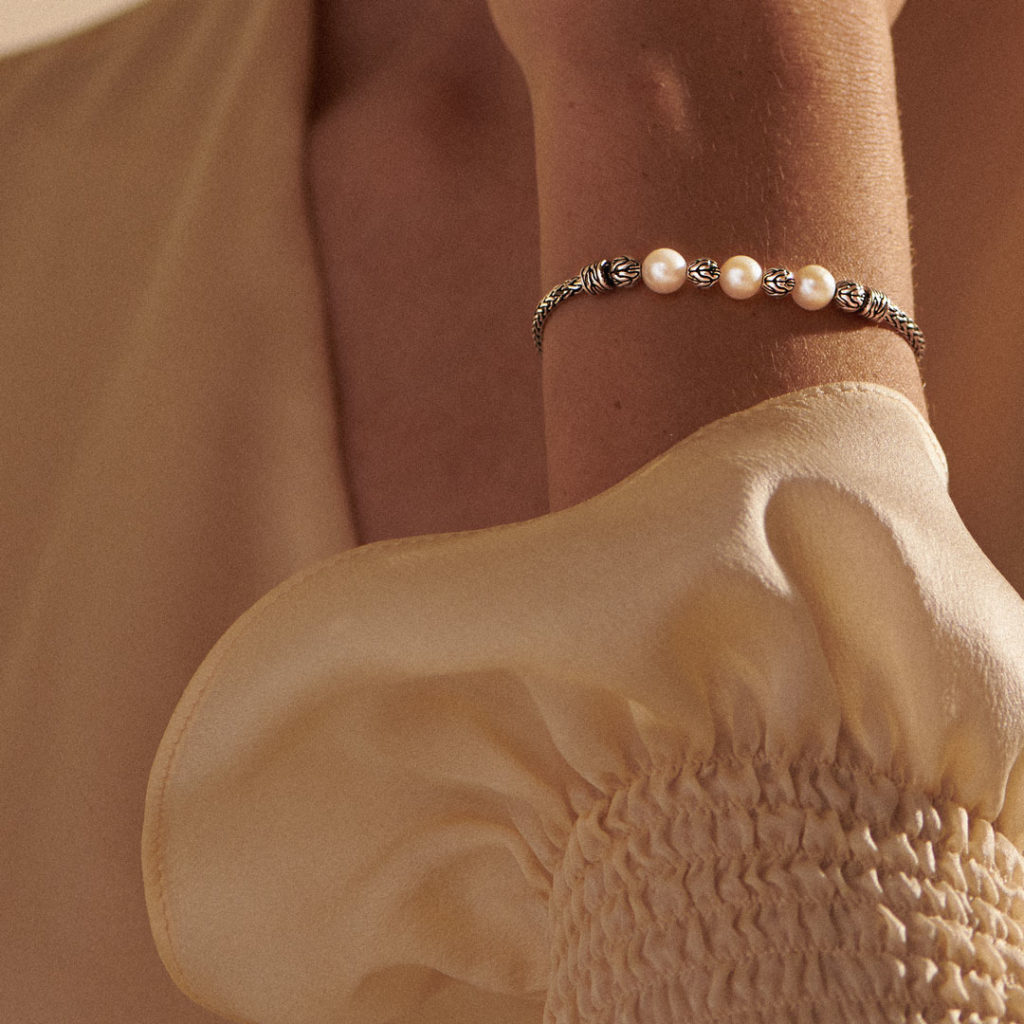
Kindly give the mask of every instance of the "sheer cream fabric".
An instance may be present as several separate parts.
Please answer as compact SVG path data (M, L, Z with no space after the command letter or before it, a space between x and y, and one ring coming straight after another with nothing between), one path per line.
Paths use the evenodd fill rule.
M897 397L858 386L800 395L715 427L593 505L507 530L354 551L255 614L282 643L254 672L252 697L218 674L184 733L182 711L159 743L188 679L233 618L290 575L356 543L338 451L335 397L303 181L310 5L289 0L157 0L84 34L0 62L0 529L0 672L0 1015L4 1020L174 1024L215 1020L176 991L153 948L139 863L147 775L160 746L145 851L154 934L176 978L206 1003L248 1020L537 1021L603 1013L761 1013L768 992L793 994L768 946L792 950L809 993L830 1007L869 991L866 1014L894 999L998 1017L1021 1020L1016 859L1021 840L1017 765L1020 601L967 538L947 498L935 440ZM868 954L848 997L819 949L820 985L809 972L826 905ZM1013 306L996 274L957 283L963 311L997 307L1009 324ZM727 847L745 867L700 878L685 866ZM303 626L293 614L320 587L332 600ZM313 635L300 653L301 628L345 621L345 635ZM232 655L243 660L257 649L250 616ZM766 874L761 852L775 850L787 873ZM766 918L745 926L754 891ZM806 773L823 755L840 775ZM1007 518L1007 549L1019 550L1019 533Z
M297 569L355 543L339 454L334 391L302 177L309 32L306 7L292 2L160 0L86 33L0 63L0 690L0 1020L170 1024L213 1020L174 991L154 952L145 913L138 854L146 776L160 736L187 680L217 637L244 608Z
M711 424L612 490L571 509L510 527L366 545L301 574L264 598L225 635L191 684L163 741L150 784L144 851L148 902L161 955L181 987L213 1009L247 1021L522 1021L576 1022L853 1021L1024 1020L1024 788L1024 604L975 547L947 497L945 460L931 431L906 399L881 387L852 383L796 392Z

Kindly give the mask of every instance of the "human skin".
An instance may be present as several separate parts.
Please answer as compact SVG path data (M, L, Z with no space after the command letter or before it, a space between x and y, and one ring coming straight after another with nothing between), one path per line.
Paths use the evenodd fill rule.
M314 224L319 240L339 394L339 422L355 524L360 541L489 526L542 514L548 510L540 362L529 341L529 324L540 286L538 220L530 100L520 71L498 37L483 0L322 0L317 11L316 81L310 127L309 176Z
M361 540L487 525L564 507L610 486L705 422L794 388L841 379L877 380L902 391L925 408L914 356L899 336L829 309L810 314L785 300L732 301L720 293L656 296L644 290L567 303L551 318L542 362L529 345L528 322L540 293L596 258L672 245L688 256L745 254L795 268L813 261L884 289L903 308L913 313L906 201L888 29L897 8L869 1L755 0L713 5L662 0L634 5L526 0L450 0L431 16L431 7L323 2L320 11L320 94L312 131L311 174L339 372L343 439Z
M599 171L632 152L608 126L609 102L593 103L594 66L568 67L577 83L524 75L500 38L485 0L321 0L318 11L317 94L310 125L311 211L320 242L339 384L339 417L351 498L361 541L493 525L549 511L548 463L555 507L610 484L701 422L773 392L838 377L879 379L922 401L910 349L895 335L830 310L811 313L760 297L743 303L689 289L670 297L628 293L572 300L551 317L542 360L529 343L529 323L536 301L553 284L616 248L640 257L649 245L673 244L687 255L742 252L795 266L812 259L881 288L918 319L930 340L923 368L935 430L951 459L951 492L969 530L1012 584L1024 591L1020 512L1024 504L1024 438L1018 409L1024 374L1024 347L1018 343L1024 293L1007 286L1022 263L1020 126L1024 81L1010 70L1024 40L1024 10L1018 0L996 0L968 22L954 0L912 3L897 23L899 101L914 223L914 272L920 308L913 301L888 28L899 5L788 3L790 17L727 20L739 5L716 5L710 27L695 3L671 5L686 14L677 54L676 95L696 79L681 121L688 149L665 120L653 134L671 174L654 180L646 156L640 172L612 174L613 196L583 187L581 153ZM615 105L658 112L650 51L645 64L629 72L626 53L615 67L618 81L646 72L648 91L618 90ZM534 116L547 157L543 272L534 147ZM535 18L551 0L491 0L508 38L510 15ZM587 147L558 146L558 119L581 124L589 116L594 132L567 126ZM646 240L626 207L639 189L648 195ZM655 57L669 22L655 18ZM745 9L765 12L781 5L743 0ZM524 64L544 59L511 42ZM633 311L640 302L655 321L644 326ZM841 20L814 18L827 5ZM654 80L671 94L672 73ZM626 5L635 17L657 6ZM682 150L679 166L663 153Z
M552 284L573 275L583 262L624 253L636 256L669 244L688 256L749 254L766 266L817 263L885 290L904 310L913 313L909 227L890 37L891 8L867 0L747 0L732 5L658 0L635 5L596 0L582 9L567 0L490 0L497 27L523 70L531 94L537 152L542 274ZM551 508L566 507L608 487L700 426L729 413L797 388L843 379L871 380L896 388L925 411L922 383L911 349L898 335L830 308L809 313L788 300L732 300L717 290L697 295L691 287L663 297L641 287L609 297L576 299L555 311L546 334L543 383Z

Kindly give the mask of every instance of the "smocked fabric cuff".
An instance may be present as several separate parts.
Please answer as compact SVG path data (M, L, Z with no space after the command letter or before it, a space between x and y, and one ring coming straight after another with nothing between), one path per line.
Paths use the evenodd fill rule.
M1005 836L949 799L934 798L883 775L823 763L787 768L767 763L718 762L643 775L595 804L576 821L551 891L552 972L545 1011L547 1024L820 1024L827 1021L993 1024L1024 1020L1024 860Z

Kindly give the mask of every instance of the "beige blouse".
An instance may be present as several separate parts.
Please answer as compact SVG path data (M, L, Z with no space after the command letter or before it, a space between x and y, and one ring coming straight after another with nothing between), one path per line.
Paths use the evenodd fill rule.
M945 460L929 428L903 396L874 385L848 383L796 392L711 424L608 492L566 511L507 527L366 545L299 574L260 601L217 644L177 708L151 776L143 848L149 910L163 962L185 992L232 1019L256 1022L359 1021L657 1024L794 1021L1024 1021L1024 604L975 547L947 498Z
M310 9L291 0L160 0L73 38L0 62L0 566L0 950L0 1019L173 1024L218 1020L177 993L168 977L211 1012L253 1024L336 1021L358 1024L666 1024L869 1021L1024 1022L1024 720L1024 603L971 539L949 497L946 461L931 429L899 394L856 381L787 395L705 427L611 491L558 514L491 530L354 547L302 171Z

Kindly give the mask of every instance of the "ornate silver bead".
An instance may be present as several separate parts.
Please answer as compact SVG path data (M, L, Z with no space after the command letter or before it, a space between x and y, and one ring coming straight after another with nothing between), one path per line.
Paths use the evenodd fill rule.
M687 269L687 278L698 288L709 288L717 282L720 276L719 264L715 260L708 258L700 258L691 263Z
M617 288L632 287L640 280L641 272L639 262L629 257L616 257L599 261L581 268L579 275L580 287L586 293L596 295L609 292Z
M603 260L586 266L580 269L579 276L582 290L588 294L595 295L611 291L614 287L608 279L607 274L610 264L610 260Z
M627 288L635 286L641 279L642 264L638 260L625 256L619 256L608 261L607 279L611 282L613 288Z
M908 343L919 361L923 356L925 349L925 341L923 333L914 320L890 300L884 293L854 281L846 280L837 283L834 303L845 312L856 313L868 320L882 324L900 334Z
M863 317L874 322L884 322L890 311L890 301L887 295L869 287L867 291L867 299L866 304L860 312Z
M782 267L769 268L764 274L762 281L762 290L768 295L774 297L784 296L791 292L795 285L795 276L789 269Z
M858 313L864 305L867 295L867 288L858 282L850 280L843 280L837 283L834 302L843 312Z

